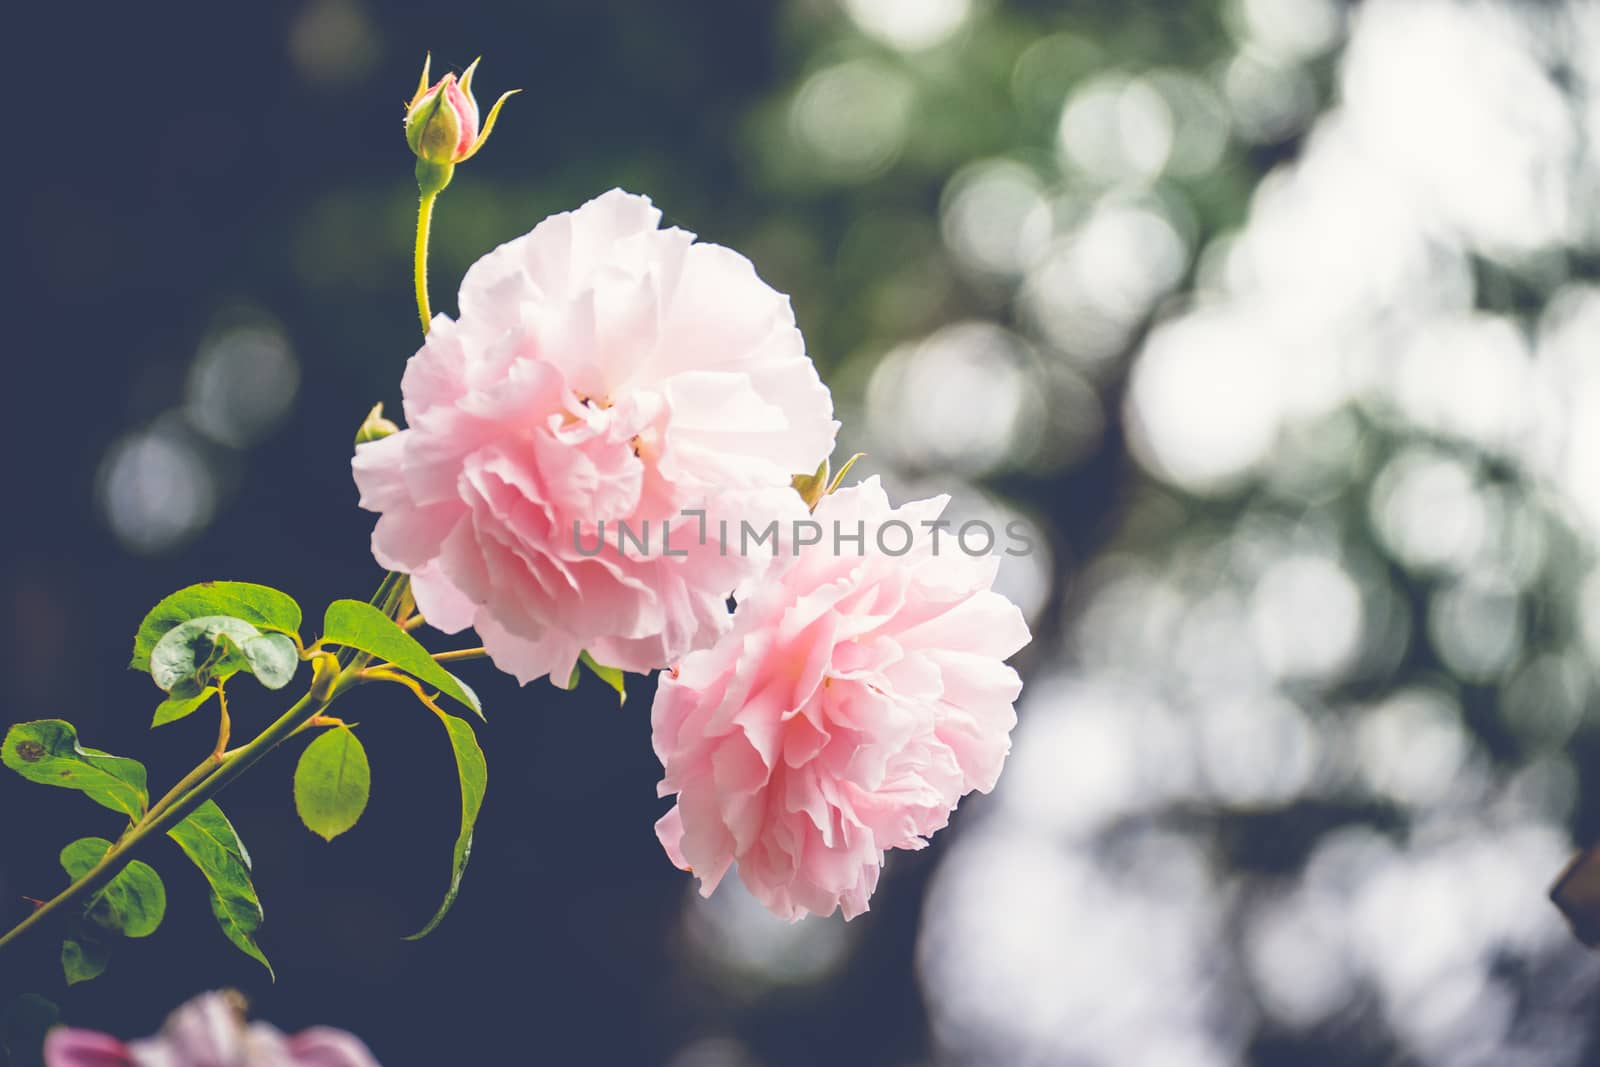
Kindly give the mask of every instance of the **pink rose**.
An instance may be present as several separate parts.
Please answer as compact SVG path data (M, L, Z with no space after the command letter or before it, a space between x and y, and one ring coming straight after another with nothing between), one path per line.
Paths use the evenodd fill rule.
M925 500L894 510L875 478L822 499L814 517L824 530L823 542L742 592L732 631L710 650L693 653L661 679L652 713L654 749L665 770L659 793L678 802L657 824L658 836L674 863L695 873L708 896L735 862L745 885L774 913L791 920L841 907L847 920L866 910L888 848L921 849L966 792L992 789L1009 749L1020 679L1004 661L1031 639L1019 609L991 589L997 559L964 556L952 535L931 529L948 498Z
M314 1028L290 1037L263 1023L246 1024L239 999L228 993L205 993L186 1003L171 1015L158 1036L127 1043L93 1031L57 1028L48 1034L44 1049L45 1067L379 1067L363 1042L346 1032L327 1028Z
M493 660L524 683L547 674L564 683L582 649L604 664L644 673L709 644L730 625L725 597L772 559L719 550L717 523L792 518L800 506L789 479L814 469L830 452L836 432L829 395L806 354L787 299L762 282L746 258L677 229L658 230L659 213L647 199L614 190L570 213L558 214L476 262L461 284L459 322L437 315L424 346L409 363L402 385L408 429L358 448L353 467L363 507L382 513L373 535L373 554L385 567L409 573L419 608L432 625L449 633L475 626ZM618 549L619 523L649 547Z

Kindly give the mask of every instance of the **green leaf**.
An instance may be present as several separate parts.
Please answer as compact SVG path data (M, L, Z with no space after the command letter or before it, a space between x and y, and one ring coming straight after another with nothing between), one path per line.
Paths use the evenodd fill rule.
M272 974L272 967L253 938L263 919L263 912L250 877L251 860L236 832L215 802L208 800L182 821L167 832L203 874L210 885L212 910L225 935L240 950L262 964Z
M186 698L170 697L157 706L151 725L153 728L180 720L202 707L218 690L213 685L203 688L197 696Z
M582 651L563 688L569 691L575 689L580 680L582 668L587 666L591 672L616 691L619 697L619 705L626 704L625 673L619 668L602 666L586 651Z
M251 672L264 687L270 690L280 690L291 681L299 666L300 661L297 648L291 639L281 634L269 632L244 643L242 650Z
M97 977L105 971L109 963L110 947L106 943L84 936L67 938L62 944L61 961L67 984L71 986Z
M459 834L455 843L451 878L447 893L435 914L421 930L406 939L417 940L432 932L450 910L458 894L462 878L470 856L474 828L486 790L486 763L471 726L466 720L451 715L441 715L453 750L460 782L461 798L461 817Z
M625 680L625 673L619 668L603 666L598 663L585 651L580 653L580 662L586 666L599 678L615 690L619 698L619 706L625 704L626 699Z
M352 730L344 726L338 726L318 735L304 751L295 771L293 789L296 807L305 826L328 841L352 828L359 819L368 802L370 786L370 767L364 748Z
M298 651L290 637L275 633L262 635L252 624L231 616L203 616L185 621L169 630L156 644L150 654L150 672L157 686L182 700L192 699L210 682L222 683L240 671L250 671L268 689L282 689L294 675L299 663Z
M30 781L81 791L98 804L136 819L144 813L147 803L146 770L138 761L79 746L75 727L62 720L40 720L13 725L8 731L0 755L0 762Z
M301 611L295 601L285 594L269 587L241 582L217 581L190 586L163 599L146 615L137 632L130 668L143 671L150 669L150 654L159 640L171 629L184 622L197 617L222 615L241 619L259 629L297 635L301 620Z
M183 682L194 679L223 681L246 666L237 650L238 646L260 635L260 631L248 623L230 616L203 616L188 620L169 630L154 647L150 655L150 673L157 686L171 693Z
M164 886L157 872L145 862L133 860L96 894L95 900L88 909L88 917L104 928L134 939L149 936L159 927L165 913L166 897ZM69 877L75 881L89 872L111 848L111 842L103 838L89 837L72 842L60 852L60 862Z
M14 1067L43 1067L42 1048L46 1032L59 1021L60 1009L53 1002L36 994L28 993L20 996L11 1002L0 1016L0 1051L10 1058L6 1060Z
M338 600L329 606L325 617L323 642L353 648L381 658L460 703L482 717L481 704L473 691L434 660L424 647L382 612L368 603L352 600Z

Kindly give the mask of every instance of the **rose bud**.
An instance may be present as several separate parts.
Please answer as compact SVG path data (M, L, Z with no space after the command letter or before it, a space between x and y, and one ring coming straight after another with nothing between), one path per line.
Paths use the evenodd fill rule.
M451 179L454 165L472 157L489 137L504 101L520 90L507 91L493 105L480 131L478 106L472 93L471 84L479 60L475 60L458 79L450 72L429 87L430 55L425 62L417 91L407 108L405 127L408 144L418 157L417 176L425 192L441 190Z
M354 442L357 446L384 438L400 431L398 425L384 416L381 401L372 408L358 429Z

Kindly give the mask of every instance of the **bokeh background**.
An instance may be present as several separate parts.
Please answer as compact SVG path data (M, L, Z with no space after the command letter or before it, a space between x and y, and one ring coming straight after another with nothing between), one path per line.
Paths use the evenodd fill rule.
M436 218L434 306L449 311L460 272L493 245L616 184L652 195L673 223L745 251L793 303L856 451L901 494L952 491L959 513L1029 523L1041 551L1007 563L1001 582L1034 624L1014 755L994 795L970 798L927 852L892 855L871 912L857 921L776 922L731 884L704 902L659 851L645 680L621 710L592 679L573 696L472 670L489 711L490 793L458 909L430 940L404 943L443 891L456 812L454 774L436 724L395 692L352 697L374 765L373 803L361 825L330 847L299 828L289 805L290 753L262 765L222 798L255 858L276 985L214 930L200 880L173 848L150 853L173 898L167 925L90 984L64 990L50 937L0 959L0 993L44 992L77 1024L142 1034L196 990L235 985L280 1026L333 1023L362 1033L386 1065L578 1063L684 1067L1406 1065L1573 1067L1600 1058L1600 958L1573 941L1544 894L1575 846L1600 833L1600 2L1439 0L838 0L381 4L369 0L302 0L260 5L26 5L9 15L9 253L4 720L66 716L92 745L140 757L168 781L210 743L205 716L148 734L156 689L121 666L142 610L179 585L223 576L280 585L308 605L369 592L378 577L346 464L353 427L374 400L397 404L399 370L416 345L407 269L415 193L399 121L425 49L440 71L484 55L480 94L521 86L489 148L459 173ZM0 919L63 884L54 853L71 837L116 829L98 807L0 778ZM234 714L247 725L277 714L266 694L240 692Z

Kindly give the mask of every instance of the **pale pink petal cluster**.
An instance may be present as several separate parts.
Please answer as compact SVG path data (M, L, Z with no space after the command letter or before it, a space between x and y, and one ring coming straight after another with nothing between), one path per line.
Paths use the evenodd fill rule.
M814 517L826 531L824 541L742 591L732 631L713 648L686 656L660 683L652 712L653 746L665 770L659 794L676 796L676 806L656 825L660 840L676 865L693 871L708 896L734 864L748 889L774 913L790 919L842 909L848 919L866 910L887 849L921 849L966 793L992 789L1009 750L1020 679L1005 661L1031 638L1019 609L992 589L997 559L967 557L933 527L947 500L942 497L893 508L875 478L822 499ZM879 550L875 530L894 521L918 535L909 553L893 557ZM882 542L897 550L905 536L898 526ZM864 532L863 553L849 539Z
M582 649L606 665L645 673L711 643L730 626L726 596L771 560L720 549L715 536L700 544L701 529L791 517L800 504L789 486L793 474L812 471L830 453L837 428L828 395L804 349L788 300L765 284L744 257L678 229L659 229L660 214L645 198L612 190L573 212L556 215L476 262L461 284L459 320L438 316L402 380L407 430L359 447L353 467L364 507L381 513L373 537L373 553L383 566L410 574L417 605L431 625L451 633L474 626L495 663L525 682L547 674L564 683ZM636 534L648 524L650 550L617 549L619 521ZM669 529L671 555L661 549L662 527ZM605 548L592 556L603 526Z
M319 1026L289 1037L265 1023L247 1024L236 997L226 993L205 993L186 1003L169 1017L159 1036L125 1043L107 1034L61 1027L50 1031L44 1046L44 1067L380 1067L361 1040L343 1031Z

